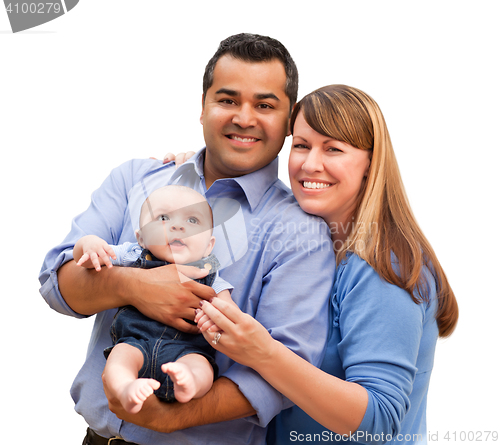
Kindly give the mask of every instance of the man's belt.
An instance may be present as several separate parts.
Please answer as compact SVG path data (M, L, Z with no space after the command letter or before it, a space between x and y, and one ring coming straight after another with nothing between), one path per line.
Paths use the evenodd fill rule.
M87 430L87 434L82 445L137 445L137 444L125 441L124 439L118 437L110 438L105 438L95 433L92 429L88 428Z

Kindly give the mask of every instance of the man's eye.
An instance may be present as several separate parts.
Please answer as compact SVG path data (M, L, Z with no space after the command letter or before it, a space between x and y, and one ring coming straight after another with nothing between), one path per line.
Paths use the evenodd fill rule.
M169 219L168 215L161 215L159 216L158 216L157 220L160 221L168 221Z
M272 109L273 107L271 105L267 104L261 104L260 103L259 108L264 109Z

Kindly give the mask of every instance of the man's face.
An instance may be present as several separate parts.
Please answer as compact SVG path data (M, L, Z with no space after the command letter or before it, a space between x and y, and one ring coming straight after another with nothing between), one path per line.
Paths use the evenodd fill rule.
M290 102L285 93L286 74L283 64L278 60L254 63L244 61L225 55L219 59L215 66L213 83L206 93L200 120L203 125L205 141L207 147L204 170L207 188L217 179L241 176L255 171L269 164L278 154L288 133L288 125Z

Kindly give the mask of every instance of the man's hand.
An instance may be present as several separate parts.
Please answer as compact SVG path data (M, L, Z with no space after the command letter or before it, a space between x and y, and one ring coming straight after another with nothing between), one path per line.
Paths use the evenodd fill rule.
M215 291L210 287L191 280L206 276L207 271L190 266L183 266L169 265L142 271L136 283L131 290L130 304L147 316L184 332L194 334L199 333L198 328L184 320L194 320L196 311L199 307L200 299L210 299L216 296Z
M151 269L144 269L128 267L114 267L110 269L106 268L98 272L92 269L85 269L76 265L75 261L69 261L58 270L59 287L64 298L73 311L83 315L92 315L105 310L112 309L127 305L132 305L145 315L149 317L187 333L199 333L198 329L184 320L194 320L196 310L199 306L200 299L210 299L216 296L215 292L212 288L193 281L188 278L203 278L208 272L195 267L170 265Z
M105 371L102 375L103 386L105 394L108 399L108 404L110 411L114 413L119 419L153 430L160 432L173 432L167 429L168 422L162 422L163 416L167 413L163 413L163 409L167 409L169 404L160 402L156 396L152 395L145 401L140 411L136 414L132 414L125 410L118 399L114 396L106 379Z
M222 377L216 380L212 388L204 397L192 400L186 403L163 403L155 396L150 396L145 402L140 412L136 414L132 414L126 411L115 397L111 397L105 373L102 373L102 380L105 393L108 398L109 409L120 419L157 432L168 433L196 426L225 421L233 420L254 415L255 411L236 385L229 379Z

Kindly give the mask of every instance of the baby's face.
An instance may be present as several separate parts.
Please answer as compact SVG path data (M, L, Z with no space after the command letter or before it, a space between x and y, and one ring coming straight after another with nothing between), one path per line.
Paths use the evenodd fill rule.
M178 264L184 264L198 260L209 255L216 239L212 236L212 219L209 205L204 199L193 192L177 188L164 187L152 193L149 198L149 203L144 204L141 214L141 230L137 233L139 244L151 251L154 256L162 260Z

